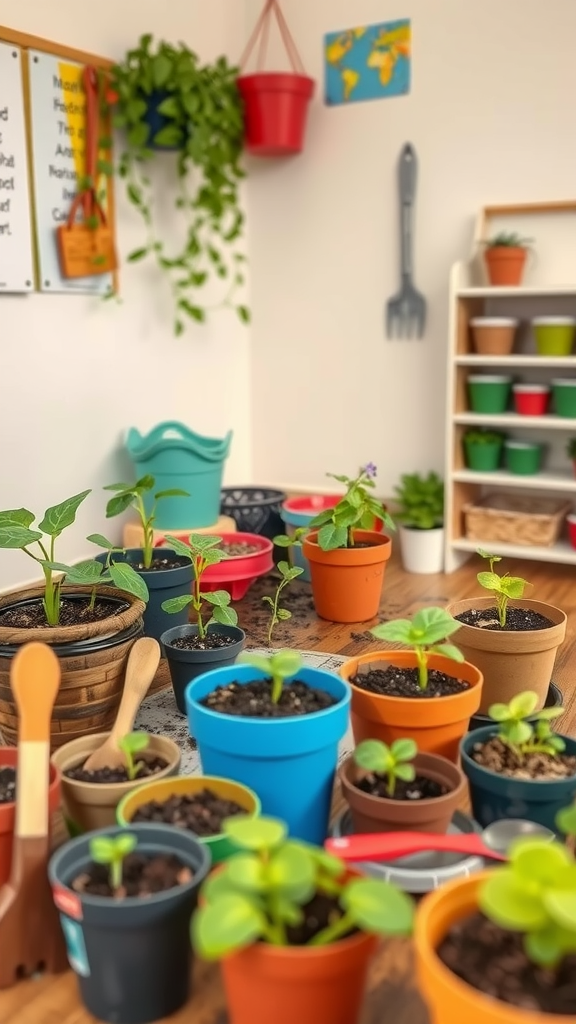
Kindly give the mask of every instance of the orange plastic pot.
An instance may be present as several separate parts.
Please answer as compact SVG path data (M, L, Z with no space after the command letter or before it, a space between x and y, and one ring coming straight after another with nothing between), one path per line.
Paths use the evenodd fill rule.
M16 809L16 802L0 804L0 887L9 880L12 860L13 837L15 825ZM52 815L58 809L60 802L60 775L56 767L51 763L50 768L49 805L49 814ZM17 768L18 756L17 747L0 747L0 768L7 767Z
M366 547L340 548L325 552L317 543L318 531L313 531L304 538L302 545L303 554L310 564L310 574L313 597L316 611L319 616L330 621L344 623L355 623L368 621L377 615L381 597L386 563L391 556L392 542L388 536L374 531L356 530L354 534L355 543L370 545Z
M376 949L379 939L374 936L360 933L325 947L273 947L262 942L224 959L221 968L226 995L229 1024L337 1024L357 1024L360 1016L370 960Z
M417 910L414 936L418 985L427 1004L432 1024L525 1024L559 1024L572 1018L524 1010L487 996L454 975L442 962L435 952L453 925L478 911L478 895L480 887L490 874L486 871L445 885L424 897Z
M376 694L355 686L352 681L361 666L369 665L376 668L384 668L388 665L413 668L418 664L414 652L390 650L366 654L345 662L340 669L340 674L351 686L351 723L356 745L366 739L378 739L388 744L399 738L413 738L421 753L439 754L458 764L460 740L468 730L469 720L479 709L482 695L483 677L480 671L469 662L457 663L441 655L429 655L429 667L466 681L469 685L468 689L458 694L433 699L395 697Z
M495 246L485 251L485 260L490 284L497 286L516 286L521 284L528 251L521 247Z

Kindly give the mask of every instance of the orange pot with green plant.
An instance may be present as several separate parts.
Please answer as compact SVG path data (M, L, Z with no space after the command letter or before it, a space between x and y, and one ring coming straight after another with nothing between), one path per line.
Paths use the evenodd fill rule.
M441 755L456 763L459 756L459 742L468 729L470 719L479 709L484 678L477 668L465 660L459 649L446 641L458 628L459 624L442 608L423 608L410 620L397 620L376 626L371 632L377 639L403 644L404 649L370 653L348 660L340 669L341 674L351 687L351 723L356 744L368 739L378 739L388 745L400 738L413 738L421 752Z
M529 247L531 240L523 238L515 233L503 233L498 234L486 242L484 256L490 284L497 286L516 286L521 284Z

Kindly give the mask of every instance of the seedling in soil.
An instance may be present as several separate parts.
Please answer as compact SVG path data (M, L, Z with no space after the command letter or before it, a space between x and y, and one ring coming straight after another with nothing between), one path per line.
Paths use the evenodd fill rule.
M576 861L566 846L537 839L519 839L512 846L508 855L509 860L506 866L492 870L480 889L479 908L490 920L503 929L523 933L525 953L533 963L544 968L555 968L566 954L576 952Z
M376 467L372 462L361 468L356 478L350 478L344 475L326 474L346 486L346 492L339 502L332 509L324 510L311 520L309 526L311 530L318 530L318 545L324 550L332 550L340 548L350 548L354 546L354 530L359 529L369 530L374 528L374 520L382 520L388 529L395 530L395 525L384 504L373 496L371 492L375 487Z
M430 654L439 654L460 663L465 660L461 651L455 645L443 642L462 625L444 609L436 607L422 609L415 613L412 620L402 619L380 624L369 631L378 639L394 643L401 643L404 648L412 649L416 656L420 689L426 690L428 682L428 662Z
M118 745L120 749L124 754L126 761L126 768L128 779L132 782L137 776L139 771L144 765L144 761L135 761L134 756L135 755L146 750L149 744L149 736L146 732L137 731L127 734L118 741Z
M267 595L262 596L262 601L271 607L271 617L267 635L268 645L272 646L272 637L274 628L279 622L289 620L292 616L290 609L282 608L279 604L280 596L282 592L292 581L302 574L304 570L297 566L292 567L285 561L280 561L277 566L278 570L281 574L281 578L273 598Z
M532 753L543 753L555 757L565 749L565 741L551 730L550 722L564 714L564 707L550 707L535 711L538 700L537 694L532 691L524 691L514 696L508 704L494 703L488 710L490 718L498 724L498 738L522 756Z
M304 906L318 893L334 898L334 913L330 923L309 938L306 945L312 947L325 946L341 939L356 930L383 935L409 935L412 929L414 909L413 900L388 882L369 878L346 879L346 868L343 862L322 850L288 838L285 823L271 818L236 816L224 822L222 831L241 849L204 883L201 893L202 905L192 920L192 941L200 957L209 960L219 959L262 940L277 947L291 946L289 929L305 922Z
M154 544L154 524L156 517L156 509L158 501L170 497L189 497L188 492L177 488L158 491L153 494L153 503L149 515L146 510L143 498L155 489L155 478L149 474L137 480L134 484L118 483L108 485L103 489L116 492L114 496L108 502L106 508L106 517L111 518L123 513L130 507L134 509L140 521L143 537L142 547L143 555L142 561L145 569L151 569Z
M478 573L477 580L482 587L495 594L500 626L505 629L506 624L508 604L511 599L522 599L526 586L532 585L520 577L512 577L507 574L500 576L495 572L494 567L497 562L501 561L501 557L493 555L479 548L476 552L483 558L489 560L490 570Z
M362 742L356 747L353 755L355 764L363 771L369 775L378 775L386 778L388 796L392 798L394 794L397 780L409 782L414 781L416 773L415 766L411 763L416 756L418 751L417 744L409 738L395 740L390 746L379 740L369 739Z
M231 597L227 591L202 592L201 587L202 577L207 568L229 558L228 554L218 546L222 543L222 538L207 535L191 534L186 542L171 536L166 538L174 552L192 560L193 573L193 588L191 594L166 600L161 606L167 613L176 613L191 605L195 611L199 638L204 639L207 629L212 623L219 623L223 625L235 626L238 620L237 612L230 606ZM212 607L212 615L206 624L203 619L203 608L205 602Z
M288 678L295 676L302 667L303 663L300 655L296 652L288 650L282 650L268 657L248 653L244 653L239 656L237 661L248 665L265 673L272 680L271 697L272 702L277 704L281 697L284 684Z
M114 837L97 836L90 841L89 850L93 862L109 866L109 885L116 894L122 885L123 873L123 863L126 857L134 851L137 845L137 837L132 833L126 832Z

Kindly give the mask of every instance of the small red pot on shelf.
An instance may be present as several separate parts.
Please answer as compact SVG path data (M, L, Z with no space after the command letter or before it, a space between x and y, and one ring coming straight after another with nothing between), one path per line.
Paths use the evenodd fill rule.
M516 413L523 415L536 416L545 415L548 409L550 397L550 389L547 385L535 384L515 384L513 387L513 394L514 406Z
M568 534L570 543L572 548L576 550L576 513L571 513L567 515L566 520L568 528Z

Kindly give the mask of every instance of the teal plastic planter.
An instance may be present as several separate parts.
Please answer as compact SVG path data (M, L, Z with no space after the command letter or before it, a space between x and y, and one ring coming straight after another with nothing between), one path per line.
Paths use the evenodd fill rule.
M508 376L482 375L469 375L467 381L470 407L472 412L488 414L499 414L507 411L512 385L512 378Z
M312 495L288 499L282 505L281 514L288 536L292 536L297 528L307 528L314 517L321 512L332 508L341 500L342 494L337 495ZM299 579L306 582L310 583L310 569L308 560L304 558L301 547L288 548L291 564L304 570Z
M232 437L232 430L222 439L203 437L176 421L168 421L159 424L146 435L141 435L136 428L131 428L127 436L126 447L134 464L136 476L152 475L156 482L155 491L178 488L188 492L190 496L167 498L158 503L154 526L159 530L193 529L212 525L218 520L224 463L229 453ZM145 501L148 514L151 509L153 498L147 497Z
M576 378L559 378L551 381L554 410L559 417L576 418Z
M504 445L504 459L507 470L511 473L522 475L533 475L539 472L541 466L543 449L541 445L527 442L513 441L506 441Z
M532 327L534 332L537 354L544 356L569 356L572 352L576 323L576 319L571 317L540 317L532 320Z

